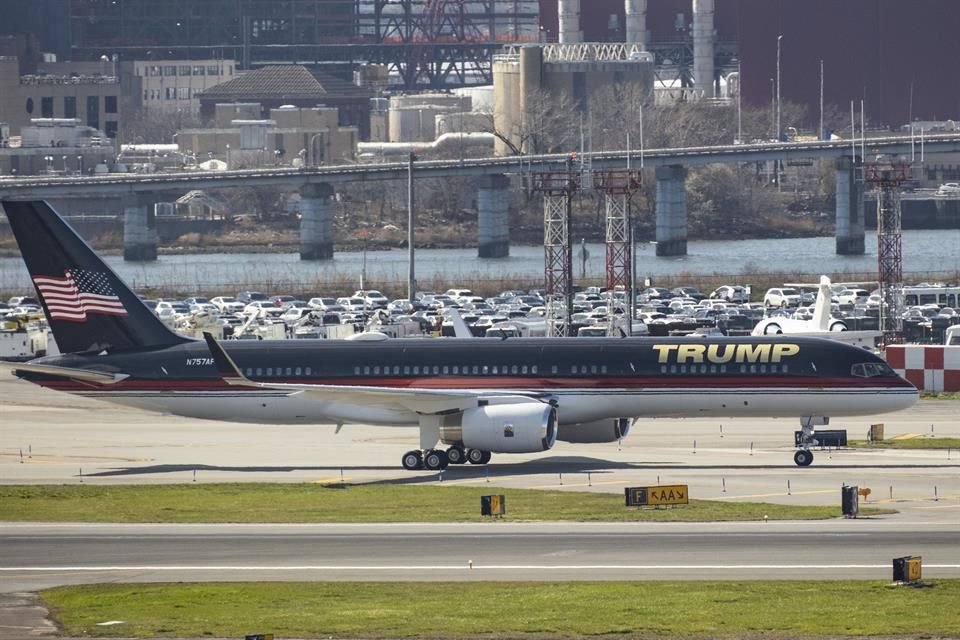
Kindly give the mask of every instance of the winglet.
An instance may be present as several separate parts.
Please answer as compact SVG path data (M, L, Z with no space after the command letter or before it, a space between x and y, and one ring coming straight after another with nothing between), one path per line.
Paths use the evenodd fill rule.
M245 376L240 369L216 340L210 332L204 332L203 335L213 358L214 362L223 381L229 385L250 386L256 386L256 384Z

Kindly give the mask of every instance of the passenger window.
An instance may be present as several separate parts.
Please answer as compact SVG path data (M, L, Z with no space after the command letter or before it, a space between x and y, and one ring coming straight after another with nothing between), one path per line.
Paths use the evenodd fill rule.
M751 364L750 367L750 373L756 373L757 371L757 367L755 364Z
M442 369L442 374L444 375L448 375L449 373L449 367L447 366L443 366Z
M292 368L288 367L285 369L285 373L287 376L291 376L292 374Z
M491 371L493 375L497 375L498 373L498 367L493 365Z
M258 376L258 377L263 375L262 370L263 369L258 367L256 370L256 376Z
M272 367L268 367L266 370L266 376L269 377L273 376L273 369Z
M552 365L551 368L551 373L553 374L557 374L558 372L558 368L556 365Z
M489 366L485 365L482 368L482 375L487 375L489 372Z
M405 365L403 368L403 374L405 375L409 375L411 371L411 369L409 365Z
M374 376L375 375L379 375L380 373L380 368L379 366L375 366L373 369Z
M677 372L677 366L675 365L670 365L669 373L672 374L676 374Z
M521 367L521 374L526 375L528 372L528 366L525 366L525 365Z
M598 373L598 366L596 365L592 365L591 364L590 369L591 374L595 374L594 375Z
M311 367L306 367L305 370L305 375L310 376L311 374Z
M420 370L419 366L414 366L413 369L413 375L419 375L420 371Z
M607 374L608 370L606 365L602 365L601 368L601 374Z
M533 365L531 368L531 373L535 375L538 373L538 367L537 365Z
M661 365L660 368L660 372L665 374L666 373L668 372L668 369L667 365Z
M472 368L472 374L475 375L479 375L480 368L476 365L475 364Z
M433 375L439 375L440 367L435 365L434 367L433 365Z
M364 366L363 369L363 375L370 375L371 371L369 366Z
M294 373L295 376L301 376L302 374L302 368L300 367L296 367Z
M247 368L246 370L245 368L245 374L247 377L251 377L253 375L252 370L251 368Z
M717 365L713 364L711 364L710 367L710 373L713 374L717 373Z
M399 375L400 373L400 367L398 366L394 366L393 369L393 375Z
M511 374L513 375L517 375L519 372L519 368L517 365L513 365L512 367L511 365Z
M459 367L455 365L455 366L452 367L452 371L453 375L458 375L459 373Z

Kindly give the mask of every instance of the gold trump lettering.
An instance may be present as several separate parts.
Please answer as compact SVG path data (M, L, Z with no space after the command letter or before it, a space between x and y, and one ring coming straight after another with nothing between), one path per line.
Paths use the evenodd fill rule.
M741 363L781 363L784 359L798 355L801 349L798 345L789 343L770 344L662 344L653 345L653 349L658 353L658 364L697 364L710 363L714 364Z

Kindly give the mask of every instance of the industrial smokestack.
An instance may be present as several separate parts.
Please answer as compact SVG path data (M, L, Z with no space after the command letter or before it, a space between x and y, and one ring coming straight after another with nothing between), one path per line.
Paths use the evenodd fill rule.
M697 90L702 93L704 98L715 98L714 85L714 20L715 0L693 0L692 6L693 12L694 83Z
M625 0L625 21L626 33L625 42L628 44L639 44L641 48L646 49L647 39L646 20L647 4L647 0Z
M580 27L580 0L558 0L559 28L559 43L578 43L583 41L582 31Z

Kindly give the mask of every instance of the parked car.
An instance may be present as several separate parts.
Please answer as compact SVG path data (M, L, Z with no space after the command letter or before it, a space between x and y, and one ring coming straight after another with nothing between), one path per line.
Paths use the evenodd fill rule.
M255 291L243 291L237 294L236 299L245 305L254 301L268 301L268 297L263 293Z
M839 304L866 304L871 294L867 290L860 288L846 288L835 295L835 301Z
M744 286L734 285L724 285L714 290L708 297L712 299L722 300L734 303L740 304L749 302L749 295Z
M211 299L210 302L219 309L221 314L234 314L242 311L245 305L234 297L228 296L219 296Z
M389 303L389 299L379 291L375 290L358 290L353 295L354 298L362 298L367 306L368 308L384 307Z
M796 307L800 305L801 301L801 294L798 289L790 288L770 288L766 293L763 300L764 306L769 307Z

